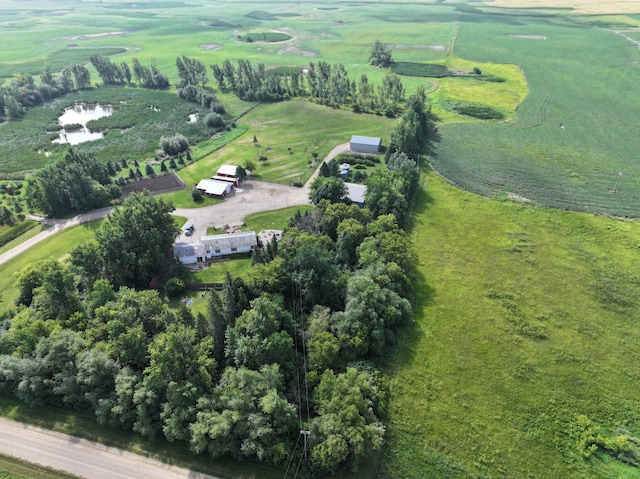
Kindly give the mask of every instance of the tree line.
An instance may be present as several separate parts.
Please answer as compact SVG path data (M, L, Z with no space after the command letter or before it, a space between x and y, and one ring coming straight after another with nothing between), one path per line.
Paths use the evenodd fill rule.
M395 342L398 330L412 318L410 272L415 257L408 234L401 228L396 209L377 206L373 192L367 208L322 198L312 213L292 217L281 241L264 244L254 252L254 265L244 279L226 277L222 291L210 293L208 313L194 315L186 306L172 307L158 291L147 289L150 279L167 267L166 253L177 233L170 205L145 193L130 196L101 224L95 240L75 247L66 261L31 264L18 275L19 305L0 320L0 387L28 404L54 404L94 413L100 424L132 430L148 438L159 437L187 442L193 452L258 461L284 467L293 457L297 462L304 453L296 444L301 429L310 431L304 474L309 477L336 471L340 467L355 468L383 443L388 386L375 364ZM405 196L405 209L420 175L415 163L400 154L390 157L385 174Z
M389 116L394 116L398 113L400 105L404 98L405 92L399 76L389 70L385 74L381 85L376 87L370 83L365 73L357 81L350 79L342 64L332 65L326 62L311 63L305 74L299 69L292 69L286 74L268 71L261 62L256 68L248 60L240 59L235 66L227 59L221 65L215 64L211 65L213 76L220 90L231 90L241 99L248 101L280 101L298 97L306 98L315 102L336 107L349 106L355 111L379 112Z

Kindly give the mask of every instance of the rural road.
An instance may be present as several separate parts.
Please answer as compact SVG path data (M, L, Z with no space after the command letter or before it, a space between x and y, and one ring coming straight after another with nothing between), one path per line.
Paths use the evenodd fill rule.
M173 214L186 217L193 222L198 233L190 237L184 235L178 236L177 241L197 241L208 226L238 225L242 223L244 218L249 214L292 206L309 204L309 185L318 174L320 168L318 167L302 188L252 180L248 180L240 186L234 194L218 204L202 208L180 208L175 210ZM44 224L52 225L49 229L39 234L1 255L0 260L1 265L43 240L64 229L98 219L106 217L113 208L109 207L76 216L70 219L53 220L41 219ZM349 151L349 142L337 146L332 149L323 161L328 161L341 153Z
M0 452L4 454L90 479L220 479L213 476L169 465L138 455L71 436L0 418Z

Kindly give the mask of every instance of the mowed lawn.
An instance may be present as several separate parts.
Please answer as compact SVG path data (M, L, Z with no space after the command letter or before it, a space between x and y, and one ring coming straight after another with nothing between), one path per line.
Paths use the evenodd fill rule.
M601 453L588 460L581 458L573 430L577 415L586 415L607 435L623 423L636 438L640 433L640 397L637 390L640 377L640 254L640 229L637 223L480 197L456 189L431 173L416 203L412 234L419 259L415 281L415 321L397 344L395 360L389 362L392 390L386 449L382 467L382 478L467 478L478 477L551 478L619 478L640 477L640 471Z
M305 101L290 101L259 105L241 119L241 124L248 127L247 131L236 140L178 172L186 185L196 184L200 179L212 177L221 164L245 165L248 160L252 161L258 166L253 173L256 179L284 184L305 183L323 158L337 145L349 142L352 135L361 135L382 137L384 144L388 144L389 135L395 126L397 120L379 116L364 114L357 114L350 111L334 109ZM313 163L313 152L318 152L318 162ZM261 155L267 157L266 165L258 159ZM253 141L255 135L257 143Z

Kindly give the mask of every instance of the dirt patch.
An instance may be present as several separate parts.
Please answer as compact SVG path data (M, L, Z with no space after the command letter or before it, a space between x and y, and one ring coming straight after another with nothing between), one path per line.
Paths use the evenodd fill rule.
M506 35L512 37L516 38L534 40L545 40L548 38L544 35L530 34L531 35L523 34L508 34Z
M222 45L216 44L202 44L199 46L201 49L208 50L218 50L222 48Z
M143 190L147 190L152 194L166 193L183 189L185 186L175 174L169 174L153 178L146 179L136 182L127 184L122 187L122 194L120 199L122 200L129 196L132 192L142 192Z

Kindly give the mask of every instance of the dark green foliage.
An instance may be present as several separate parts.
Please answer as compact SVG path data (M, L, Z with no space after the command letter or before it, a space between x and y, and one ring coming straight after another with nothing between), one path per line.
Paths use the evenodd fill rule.
M166 294L170 297L177 297L183 294L186 286L184 282L180 279L175 277L169 279L165 284L164 289Z
M212 394L201 398L198 402L197 420L191 425L191 447L193 451L200 453L206 452L214 458L227 454L239 460L251 459L276 464L284 462L292 446L291 435L297 426L295 406L287 402L282 393L283 381L277 365L264 365L258 372L244 368L227 368L224 372L218 386Z
M177 169L177 166L174 158L171 158L169 161L169 168L173 170Z
M363 460L382 446L385 429L379 418L380 411L377 405L386 398L386 393L377 383L376 378L366 372L360 372L354 368L348 368L345 373L336 375L333 371L327 370L323 375L314 395L314 400L319 416L313 420L311 437L312 442L311 461L319 469L326 472L335 472L340 465L346 464L352 471L356 471Z
M162 161L160 167L160 171L162 172L166 172L167 170L166 162L164 161Z
M155 64L152 63L150 67L143 66L135 57L132 61L133 65L133 76L138 83L144 88L159 89L167 88L169 85L169 81L167 76L159 72ZM123 64L123 67L128 68L128 65ZM126 83L130 83L130 74L129 79Z
M181 57L176 57L176 64L179 76L181 80L178 86L183 87L189 85L204 88L208 80L205 65L196 59L192 59L184 55Z
M70 148L63 161L50 165L39 171L29 178L25 190L28 205L32 208L51 216L60 216L72 211L80 211L107 206L113 200L120 196L120 188L110 183L109 174L105 164L98 161L94 156L80 153Z
M166 155L173 157L185 152L189 149L189 140L183 135L178 133L170 137L164 137L164 136L160 138L160 146Z
M173 209L173 205L144 193L132 194L105 219L96 233L100 262L104 277L109 278L114 285L127 285L141 287L146 287L153 276L165 262L166 252L171 246L179 230L170 214Z
M155 176L155 172L152 166L148 163L146 163L145 170L145 174L148 176Z
M107 57L102 55L94 54L88 58L98 73L105 85L120 85L126 83L127 76L125 68L121 65L114 63Z
M392 133L389 146L386 153L387 157L396 152L403 152L412 158L416 158L431 146L432 126L426 110L426 95L423 88L419 87L416 92L409 97L406 104L405 111L400 122Z
M340 179L333 176L327 177L319 176L311 183L309 196L312 204L317 205L320 201L325 199L334 202L339 202L343 200L347 192L343 181Z
M191 195L194 202L202 202L203 200L203 196L201 192L197 188L193 187L191 191Z
M37 225L37 222L30 220L25 220L13 226L9 229L0 233L0 247L12 240L16 238Z
M450 101L445 104L445 107L460 114L480 119L491 120L499 120L504 118L504 114L490 107L483 105L469 102L455 101Z
M395 62L391 65L391 69L396 73L400 75L422 77L440 78L452 76L456 75L445 65L424 63L402 62Z
M373 46L368 60L370 64L374 66L378 66L384 68L388 68L393 63L391 50L386 47L377 39Z

